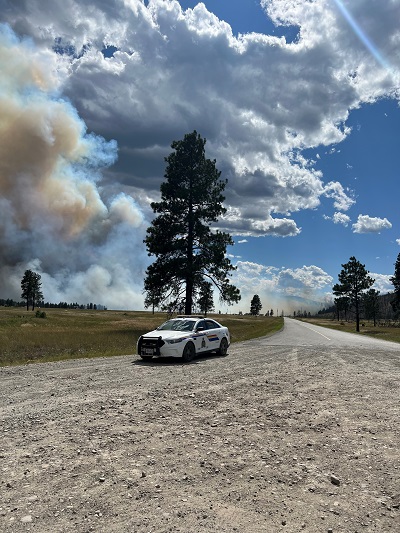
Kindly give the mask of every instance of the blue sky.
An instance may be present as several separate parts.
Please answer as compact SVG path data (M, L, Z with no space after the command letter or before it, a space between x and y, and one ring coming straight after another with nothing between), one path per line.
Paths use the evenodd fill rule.
M305 3L301 0L206 0L203 4L190 0L109 1L95 0L22 0L17 4L0 0L0 110L3 120L0 126L0 296L18 298L23 270L33 268L41 273L46 300L96 302L117 309L142 309L144 272L150 260L142 242L153 215L149 203L157 199L171 142L195 129L207 139L206 152L228 180L226 195L227 215L218 224L232 235L236 244L227 251L237 268L232 280L242 291L242 303L230 309L216 302L221 311L248 311L252 294L259 294L265 310L272 308L291 312L300 308L318 309L328 304L342 264L355 254L376 279L375 287L383 293L393 289L389 280L400 248L400 225L397 194L398 184L400 65L398 56L400 0L388 3L377 0L317 0Z

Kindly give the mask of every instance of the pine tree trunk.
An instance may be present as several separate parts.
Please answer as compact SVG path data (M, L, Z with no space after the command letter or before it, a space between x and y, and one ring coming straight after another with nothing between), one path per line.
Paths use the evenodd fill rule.
M357 299L355 304L356 316L356 331L359 332L360 330L360 323L359 308L358 301Z
M192 315L193 292L194 284L193 261L193 246L194 232L193 207L192 192L190 189L189 196L188 228L188 235L186 256L187 264L186 284L185 299L185 315Z

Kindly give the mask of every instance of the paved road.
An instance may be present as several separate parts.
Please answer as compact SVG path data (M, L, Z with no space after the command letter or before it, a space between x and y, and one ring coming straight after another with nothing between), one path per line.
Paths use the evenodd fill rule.
M325 328L285 317L284 322L284 328L278 333L270 337L265 337L249 341L245 344L251 343L257 346L295 346L299 347L310 346L319 346L341 348L351 348L371 350L379 350L400 352L400 344L355 334L338 331Z

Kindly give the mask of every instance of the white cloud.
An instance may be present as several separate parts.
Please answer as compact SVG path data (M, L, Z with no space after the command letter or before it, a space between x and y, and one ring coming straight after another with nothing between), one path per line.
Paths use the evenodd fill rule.
M332 217L323 214L323 219L326 220L331 220L336 224L341 224L347 227L351 220L349 216L345 214L340 212L336 212Z
M337 224L341 224L345 226L349 226L348 225L351 221L350 217L340 212L335 212L332 218L334 223Z
M60 242L59 254L43 255L42 268L53 278L66 256L70 279L79 272L93 272L88 256L108 270L106 251L112 249L111 235L121 238L128 223L136 232L129 245L135 265L127 258L123 267L133 270L132 278L141 278L148 258L143 250L143 232L152 214L148 203L158 196L171 141L195 129L207 138L206 155L217 160L217 166L229 181L225 192L228 211L220 225L236 236L297 236L301 232L294 217L299 211L319 209L321 198L331 200L338 213L333 216L334 223L351 223L343 213L353 205L356 191L349 191L338 181L328 181L301 152L305 149L318 147L320 153L335 148L351 133L344 125L351 110L384 97L396 97L399 85L399 55L398 1L362 0L351 5L353 15L384 55L390 69L382 66L351 30L334 2L293 0L261 0L265 10L275 23L300 27L298 42L290 43L270 35L250 34L234 37L228 24L209 13L203 3L184 11L176 0L150 0L147 5L141 0L86 0L21 0L7 3L1 17L17 34L32 38L21 43L6 26L0 26L1 66L0 95L4 120L17 110L20 117L11 144L14 162L32 146L29 164L38 171L36 186L15 188L13 196L2 198L0 217L5 241L12 244L2 248L8 262L16 265L36 258L44 246L43 233L55 243L55 233L77 239L72 261L66 239ZM389 227L387 219L359 219L353 231L377 231ZM44 154L29 143L29 130L46 146ZM22 206L29 206L27 227L16 224ZM118 144L118 161L104 172L100 170L117 155L113 138ZM115 47L113 57L103 57L104 46ZM14 184L22 177L16 170L6 180ZM7 136L3 129L0 144L6 152ZM56 180L54 169L62 170L62 180ZM75 161L90 163L78 171ZM46 195L37 183L44 179ZM87 136L86 128L98 136ZM89 250L82 260L81 250ZM127 250L117 249L126 257Z
M319 267L312 265L310 266L303 266L302 268L292 269L284 269L280 271L278 285L283 291L287 293L299 295L298 291L300 290L301 295L324 288L332 283L333 278Z
M400 245L400 239L396 239L396 243Z
M371 217L367 215L359 215L356 223L352 225L353 231L355 233L379 233L383 230L392 228L392 224L388 220L387 218Z
M235 208L228 208L226 213L219 222L219 226L233 234L245 236L258 236L267 235L279 237L292 237L298 235L301 231L293 220L285 218L280 219L267 216L266 219L258 219L259 215L253 209L252 216L254 218L243 217L243 213L249 213L249 208L246 207L242 210L237 207Z
M380 291L381 294L386 294L389 292L393 291L394 287L390 280L391 275L386 275L375 273L371 273L370 271L369 276L376 281L374 283L371 288Z
M238 244L246 243L249 241L246 239L240 239L242 240L238 240Z
M60 46L75 48L75 55L57 56L61 65L69 61L68 80L64 87L91 129L108 138L117 138L120 149L120 159L111 176L113 180L123 179L126 185L142 187L157 192L163 170L163 157L154 158L149 148L157 143L164 155L168 154L170 141L195 128L207 137L209 154L217 159L218 166L229 179L228 203L239 211L250 234L294 235L293 230L277 231L276 226L263 223L268 216L318 207L321 194L332 198L336 209L346 211L354 202L337 181L324 185L322 174L292 158L294 152L308 146L337 144L350 133L342 126L351 109L390 93L393 81L386 69L370 68L371 56L350 30L336 6L320 1L305 4L300 1L269 0L263 4L270 17L279 23L300 26L300 42L287 44L283 38L257 34L250 34L234 37L229 25L208 12L203 3L184 12L177 1L151 0L148 8L140 1L106 3L94 0L82 4L74 0L60 1L21 0L17 6L9 5L5 17L12 26L33 37L40 46L51 47L57 38ZM385 43L394 41L399 30L392 20L394 7L375 4L364 11L354 6L355 15L369 27L379 43L383 38L375 30L374 9L379 9L379 18L387 22ZM117 48L112 58L104 58L100 51L105 44ZM398 55L393 45L387 52L394 64ZM245 212L250 202L254 208L253 216Z
M347 211L355 202L353 198L346 193L343 187L340 183L336 182L330 182L324 187L324 192L325 196L334 199L334 207L339 210L343 211Z

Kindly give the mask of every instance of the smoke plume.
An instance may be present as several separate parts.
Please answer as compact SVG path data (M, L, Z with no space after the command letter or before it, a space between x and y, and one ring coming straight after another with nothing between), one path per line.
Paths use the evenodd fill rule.
M0 27L0 297L20 299L20 280L25 269L32 268L42 275L45 300L103 304L113 308L137 308L142 306L141 293L145 256L141 259L133 251L143 239L144 226L143 215L132 197L122 192L113 198L103 198L100 183L101 171L115 162L117 157L117 143L88 132L73 105L61 96L62 80L68 73L62 59L52 52L39 50L29 41L18 39L6 25Z

